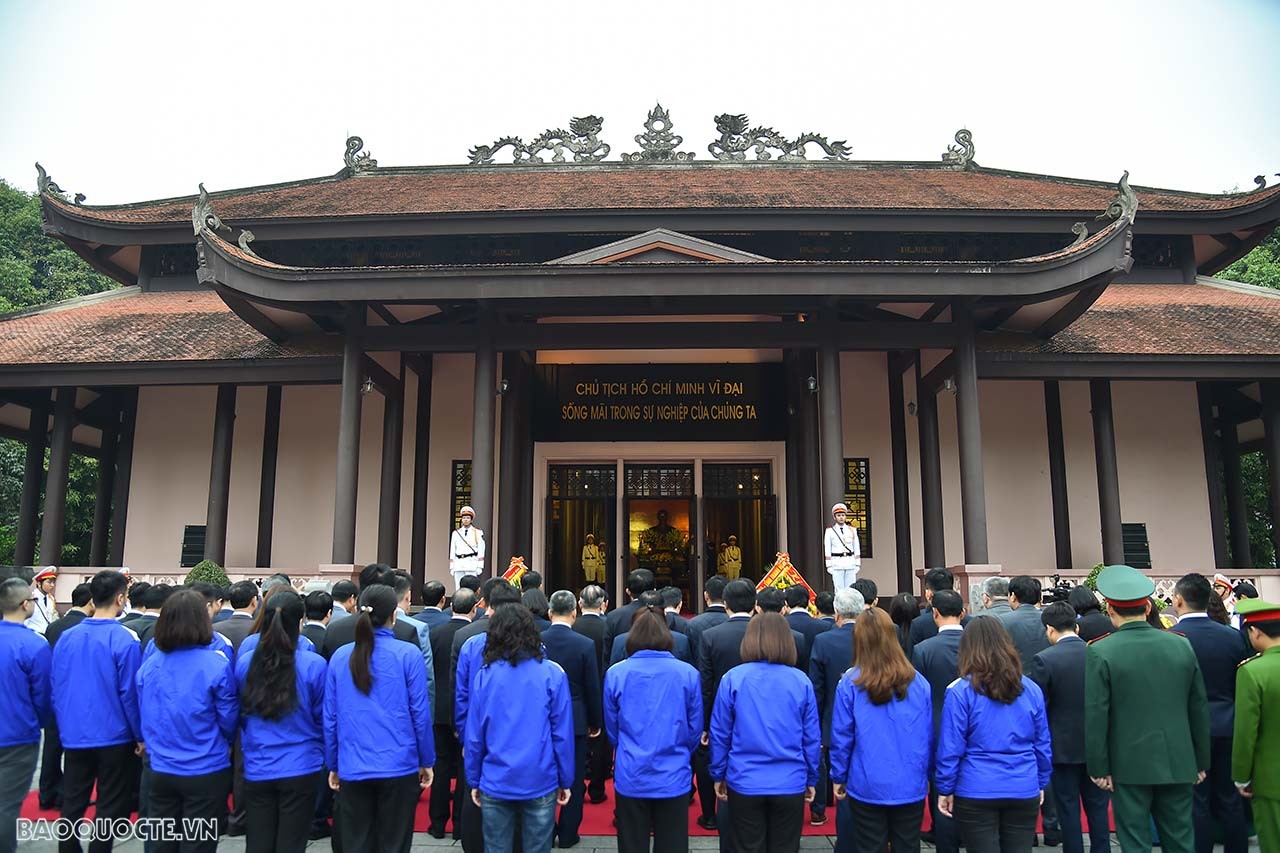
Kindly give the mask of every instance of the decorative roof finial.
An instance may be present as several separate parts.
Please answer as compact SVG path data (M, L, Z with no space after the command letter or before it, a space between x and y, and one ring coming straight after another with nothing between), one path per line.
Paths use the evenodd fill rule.
M1071 229L1072 233L1076 235L1074 241L1067 247L1070 248L1080 245L1088 239L1088 230L1086 222L1081 221L1073 224Z
M674 150L683 143L683 137L671 132L672 125L669 114L659 103L650 111L644 124L645 132L634 137L637 144L641 146L641 152L621 154L623 162L634 163L684 162L692 161L696 155L692 152L682 152Z
M214 211L207 191L202 183L200 183L198 197L193 207L192 220L194 233L198 236L206 227L215 231L222 230L230 230Z
M74 196L73 202L77 207L83 204L87 197L84 193L77 192Z
M261 257L248 245L256 239L252 231L248 229L241 229L237 242L239 247L242 251L255 258Z
M551 163L566 163L566 153L572 153L574 163L588 163L601 161L610 153L611 147L598 138L603 124L603 118L592 115L571 118L568 132L560 128L547 129L526 145L520 137L510 136L499 138L490 145L477 145L468 152L470 165L493 165L495 155L504 147L512 148L513 163L544 164L544 160L541 155L548 152L552 154Z
M1254 177L1254 181L1256 188L1260 190L1266 188L1267 183L1267 179L1265 175L1260 174Z
M377 162L368 151L361 153L364 146L362 138L355 136L347 137L344 162L348 170L355 175L370 173L377 168Z
M64 193L61 187L49 177L45 169L37 161L35 165L38 175L37 181L38 193L42 195L49 194L60 194Z
M969 170L974 164L975 149L972 133L967 129L959 129L954 138L957 145L949 145L942 156L942 162L961 170Z
M715 122L720 137L707 147L713 158L723 161L746 161L748 149L754 149L756 160L766 161L773 158L768 149L776 149L780 161L807 161L806 147L811 143L816 144L825 152L824 159L830 161L847 160L850 150L845 141L832 142L822 135L811 133L800 134L793 142L769 126L758 126L748 130L748 117L744 114L727 114L716 115Z
M1138 206L1138 200L1136 194L1130 187L1128 180L1129 173L1126 169L1117 184L1118 190L1118 196L1107 208L1104 212L1095 218L1099 220L1104 219L1115 220L1124 217L1131 225L1135 219Z

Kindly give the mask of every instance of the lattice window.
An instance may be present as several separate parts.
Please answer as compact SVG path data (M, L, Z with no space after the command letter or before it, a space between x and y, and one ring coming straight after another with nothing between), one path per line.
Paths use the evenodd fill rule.
M472 464L470 459L465 460L453 460L452 467L451 500L452 513L450 521L452 530L459 522L459 515L462 507L470 504L472 491Z
M849 508L849 522L858 528L862 557L872 558L871 510L872 512L869 458L845 458L845 494L844 501Z
M203 560L206 538L206 525L184 525L180 556L180 568L192 568Z
M584 466L552 465L549 471L549 489L551 498L612 498L616 496L617 482L615 465Z
M624 488L626 497L692 497L694 492L693 485L693 465L637 465L624 467Z
M1149 542L1145 523L1122 523L1122 536L1125 564L1138 569L1151 569L1152 565Z
M771 466L767 463L761 464L725 464L703 465L702 489L704 497L726 499L764 497L772 494Z

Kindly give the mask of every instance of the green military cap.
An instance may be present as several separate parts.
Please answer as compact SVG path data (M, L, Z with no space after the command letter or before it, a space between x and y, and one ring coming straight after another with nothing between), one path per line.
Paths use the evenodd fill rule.
M1097 590L1112 606L1125 607L1136 607L1146 602L1155 590L1154 582L1139 570L1126 565L1111 565L1103 568L1097 578Z
M1257 624L1274 621L1280 621L1280 605L1273 604L1259 599L1246 599L1237 602L1235 610L1245 625Z

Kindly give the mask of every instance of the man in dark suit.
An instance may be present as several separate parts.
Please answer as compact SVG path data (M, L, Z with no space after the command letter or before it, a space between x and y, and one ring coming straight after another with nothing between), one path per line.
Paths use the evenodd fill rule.
M786 618L792 629L802 634L810 647L818 634L830 629L830 625L819 621L810 615L807 609L809 604L809 591L803 586L798 584L787 588L783 592L786 606L789 610Z
M604 641L606 624L604 614L608 605L607 591L602 587L591 583L583 588L579 597L580 614L573 624L573 631L593 641L597 657L598 672L603 673L606 667L607 659ZM598 737L588 739L588 756L586 797L593 805L603 802L606 797L605 784L609 774L612 755L607 736L603 733Z
M304 598L305 621L300 632L307 637L314 645L316 649L321 649L324 644L327 626L331 617L333 605L332 597L329 593L322 590L316 590L307 594Z
M826 811L829 800L827 793L829 774L827 755L830 744L832 712L836 690L841 677L852 666L854 622L866 606L861 592L853 588L843 588L834 592L835 627L816 636L810 653L809 674L814 686L815 696L820 715L822 733L823 759L820 764L817 794L810 807L812 825L824 825L827 821Z
M226 637L237 651L245 638L251 631L259 602L259 589L253 581L245 580L231 585L227 596L234 611L228 618L219 623L218 631ZM317 644L316 649L320 650L321 646Z
M834 596L833 591L825 590L815 595L814 604L818 614L816 620L819 625L818 633L829 631L835 627Z
M424 584L422 590L424 605L423 609L412 615L417 619L427 625L429 630L450 621L452 615L445 611L443 607L446 591L444 584L439 581L431 580Z
M937 592L945 590L954 591L954 577L950 571L944 568L932 568L923 577L925 605L920 615L912 621L910 631L910 644L913 648L924 640L935 636L939 631L932 612L932 599Z
M1196 655L1204 682L1210 713L1210 764L1206 779L1193 788L1193 818L1196 853L1206 853L1213 849L1215 820L1222 827L1225 853L1243 853L1248 847L1247 824L1239 792L1232 780L1231 762L1235 717L1236 678L1238 665L1251 656L1252 649L1247 648L1239 631L1208 618L1209 596L1215 594L1211 582L1201 574L1191 573L1182 577L1174 587L1173 607L1180 619L1171 631L1186 637Z
M330 623L326 629L323 646L319 649L327 661L339 647L355 642L355 627L359 618L349 618ZM359 585L361 592L373 585L378 584L394 588L394 572L387 564L374 563L367 566L359 573ZM397 619L392 630L397 639L413 644L416 648L420 648L418 634L414 627Z
M785 617L786 601L782 590L775 587L767 587L757 592L756 612L770 612L777 613ZM807 674L809 657L809 639L803 634L793 628L791 632L796 644L797 653L796 666Z
M721 575L715 575L704 582L704 600L706 607L704 612L687 620L686 632L690 645L690 653L696 664L700 657L700 638L704 632L723 623L728 619L723 596L728 579ZM716 800L713 781L709 772L709 748L700 744L695 750L692 760L701 812L699 821L715 825Z
M571 591L561 590L553 593L549 600L552 625L541 634L548 659L560 665L567 677L572 699L575 741L575 774L569 802L561 808L554 834L560 848L570 848L580 841L579 831L582 820L588 740L598 738L603 727L602 688L594 642L572 629L577 609L577 600Z
M606 628L604 640L604 646L607 655L612 649L614 637L629 630L635 611L639 605L638 599L644 592L654 590L655 582L653 572L647 569L636 569L629 573L626 580L627 603L606 615Z
M1082 805L1088 822L1091 850L1109 850L1109 795L1093 783L1086 772L1085 759L1084 696L1086 644L1079 636L1075 609L1067 602L1057 602L1044 607L1040 614L1050 646L1035 655L1028 676L1038 684L1043 692L1052 741L1053 767L1050 792L1056 799L1064 853L1083 853L1083 840L1079 815Z
M62 748L55 721L51 715L44 732L38 793L39 808L48 810L61 808L62 794ZM82 583L75 587L71 596L71 607L66 614L56 619L45 629L44 637L53 649L62 633L78 624L94 612L89 583Z
M860 578L849 585L860 592L867 608L878 606L878 588L875 582L869 578Z
M451 794L451 782L460 775L461 749L453 724L455 685L449 668L453 637L463 628L469 625L474 617L478 598L470 589L460 589L453 597L451 618L446 622L431 629L429 635L433 653L433 669L437 688L433 713L436 761L429 803L429 834L436 838L444 838L446 825L452 813L455 817L452 834L455 841L461 838L460 823L457 817L461 812L465 786L460 784Z
M668 586L659 591L662 601L665 619L669 630L675 633L687 635L687 620L682 616L683 592L674 586Z
M962 630L963 602L959 594L948 588L935 589L929 596L932 616L935 621L935 634L913 645L912 662L915 669L925 676L931 687L934 729L938 733L947 686L958 678L958 652ZM938 794L931 779L929 805L936 849L942 853L958 853L958 830L953 819L942 814L937 807ZM926 576L926 586L932 572L946 570L932 570ZM914 621L911 635L916 635ZM946 572L948 583L951 573Z

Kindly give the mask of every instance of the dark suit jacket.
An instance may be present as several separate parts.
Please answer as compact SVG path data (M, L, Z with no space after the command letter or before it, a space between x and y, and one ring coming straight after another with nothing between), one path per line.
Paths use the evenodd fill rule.
M665 615L668 628L674 633L678 633L683 635L687 635L688 629L688 620L683 617L666 611Z
M217 624L229 618L233 612L233 609L225 607L212 616L212 624Z
M998 617L1010 634L1021 659L1024 674L1030 672L1035 655L1049 647L1040 610L1034 606L1022 605Z
M323 640L323 645L318 647L327 661L339 647L355 642L355 628L359 618L342 619L335 623L331 621L325 632ZM395 638L412 644L415 648L420 649L417 632L415 628L404 622L397 621L393 629Z
M699 642L698 667L701 675L705 720L708 721L720 680L726 672L741 662L740 647L750 619L746 616L730 617L723 623L702 633ZM792 631L797 647L797 665L803 657L807 662L807 646L802 634ZM807 673L807 663L801 670Z
M721 624L727 620L728 616L723 604L709 606L705 612L688 620L686 626L686 634L690 642L690 651L696 662L699 653L699 640L702 633L711 628Z
M612 649L613 638L629 631L635 612L639 606L638 602L633 601L607 613L605 617L606 627L604 638L604 645L607 656L608 650Z
M689 641L687 636L682 633L671 631L674 646L673 653L676 658L687 663L694 664ZM626 643L629 632L618 635L613 641L607 666L611 666L624 660L628 657L626 650Z
M1051 737L1054 764L1085 764L1084 706L1086 643L1077 637L1068 636L1036 654L1028 674L1043 690Z
M910 628L909 643L912 648L924 640L938 635L938 629L933 617L932 608L926 604L922 613L913 620ZM967 625L972 617L967 615L962 618L962 626Z
M456 691L456 676L457 664L461 646L471 637L483 633L487 633L490 618L487 614L473 619L470 624L460 629L454 634L450 649L450 657L449 681Z
M913 646L912 661L914 667L929 680L931 690L935 733L938 729L947 686L958 678L958 650L962 632L951 630L939 632L933 637L927 639Z
M836 690L841 676L852 666L854 622L850 621L839 627L822 633L815 637L810 655L809 675L813 684L820 717L824 743L830 744L831 717Z
M44 635L52 648L55 644L60 635L68 629L77 625L86 618L86 614L79 610L71 609L64 615L55 620L48 626Z
M450 621L452 616L451 612L445 610L431 609L425 608L415 614L412 614L414 618L426 624L430 630Z
M138 636L142 647L145 648L148 641L153 637L156 624L158 620L158 615L154 614L148 614L129 620L127 620L122 624L134 631Z
M606 619L593 613L584 613L577 618L573 625L573 631L591 640L595 645L597 657L598 672L603 673L608 662L604 640L606 629Z
M574 732L576 736L584 736L589 729L599 729L603 727L602 706L602 691L594 644L590 639L575 632L568 625L554 625L541 633L548 658L558 664L565 671L570 687L574 717Z
M1210 713L1210 734L1214 737L1232 736L1234 728L1234 713L1237 667L1241 662L1252 656L1252 650L1247 648L1239 631L1205 617L1181 618L1171 631L1184 635L1188 639L1197 657L1204 682Z
M437 725L452 727L454 700L456 688L450 667L452 644L455 635L464 628L470 625L470 620L462 618L451 618L450 620L431 629L429 635L433 656L434 681L436 686L435 697L434 720Z
M815 637L833 627L833 623L826 623L812 617L806 612L797 610L790 613L786 618L792 629L801 633L805 637L811 649Z
M325 625L315 624L305 624L300 629L301 633L307 637L312 642L316 649L322 649L327 631Z
M1109 634L1114 630L1114 626L1109 616L1099 610L1094 609L1085 613L1078 621L1078 634L1087 643Z
M241 644L251 631L255 619L241 614L236 614L218 623L217 631L224 636L231 642L234 649L238 651ZM316 649L320 649L321 645L317 644Z

